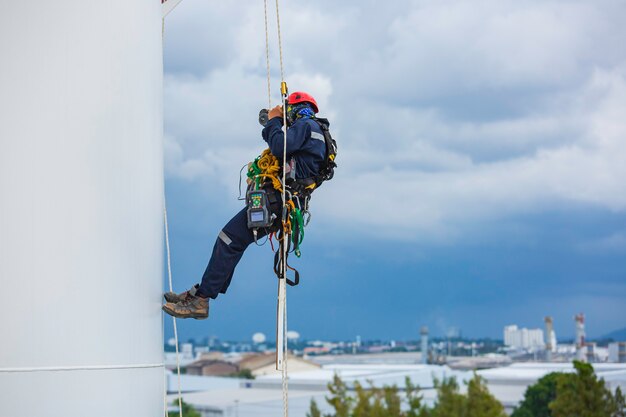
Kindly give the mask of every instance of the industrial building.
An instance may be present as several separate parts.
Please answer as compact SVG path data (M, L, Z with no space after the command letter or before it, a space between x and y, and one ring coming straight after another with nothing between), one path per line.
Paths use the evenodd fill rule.
M608 349L608 361L614 363L626 363L626 342L615 342L609 344Z
M504 344L509 347L521 349L529 349L544 348L545 344L544 339L544 333L542 329L534 329L520 328L516 325L509 325L504 327Z
M336 373L350 388L357 380L366 386L370 380L375 386L396 385L402 389L407 376L422 388L421 392L427 404L432 404L437 397L433 385L433 379L454 376L460 381L468 381L474 374L470 371L455 370L445 365L424 365L419 363L420 357L403 355L394 356L395 364L386 364L380 361L379 355L356 355L351 365L345 356L342 363L326 363L316 370L292 373L289 380L290 395L289 399L290 417L304 417L309 409L311 399L315 400L324 413L331 411L325 400L328 384ZM198 409L204 417L232 416L247 417L273 417L281 412L282 406L281 378L279 372L252 380L208 378L204 383L202 377L190 377L183 374L183 387L190 386L183 395L184 400ZM477 371L486 380L489 390L505 407L509 413L522 399L527 387L551 372L573 372L572 363L515 363L509 366ZM618 386L626 390L626 364L594 364L597 375L605 380L608 388L615 390ZM175 376L171 375L169 382L170 402L175 398ZM227 381L221 386L219 380Z

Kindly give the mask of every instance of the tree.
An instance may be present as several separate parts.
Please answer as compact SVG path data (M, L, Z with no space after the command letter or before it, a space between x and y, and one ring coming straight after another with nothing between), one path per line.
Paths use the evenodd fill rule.
M610 390L605 387L605 380L597 378L592 365L574 360L574 365L576 373L572 375L559 377L557 381L557 394L556 398L550 405L553 417L614 417L619 416L616 401Z
M350 414L351 416L356 417L369 417L372 412L372 407L371 400L374 394L373 391L365 390L359 382L355 382L354 385L355 393L356 395L354 408Z
M463 417L466 406L466 397L459 393L459 386L454 376L449 378L445 378L441 381L434 377L434 384L438 397L434 407L429 415L432 417Z
M556 399L557 393L557 382L559 378L565 377L569 374L556 373L554 372L544 376L535 383L527 388L523 400L517 408L516 408L510 417L553 417L550 409L549 404Z
M626 400L622 392L620 387L618 385L614 398L615 417L626 417Z
M417 385L413 385L411 379L407 376L405 379L405 387L407 403L409 408L407 412L406 417L428 417L428 410L422 403L423 398L419 391L421 391Z
M351 407L353 399L347 396L347 387L337 374L335 374L332 382L327 385L332 397L326 397L327 402L335 409L335 417L350 417Z
M383 395L385 416L394 417L401 417L401 400L399 394L397 385L383 387L382 392Z
M507 416L502 405L489 391L483 378L474 373L474 377L469 381L466 405L466 412L464 415L467 417L505 417Z
M232 374L227 375L227 377L239 378L246 379L255 379L255 377L250 369L245 368L236 372L230 373Z
M192 406L184 402L184 400L181 400L182 406L182 413L183 417L201 417L200 413L195 410ZM178 411L174 411L172 412L168 412L168 417L179 417L180 413ZM177 399L173 401L172 405L178 406L179 405L178 400L179 399Z
M394 385L390 386L376 387L369 381L369 387L365 387L358 382L354 382L354 396L349 396L346 384L336 375L328 386L331 395L325 399L335 409L335 414L326 414L324 417L506 417L503 407L489 392L483 379L476 375L468 384L468 396L459 393L459 385L454 377L434 380L438 396L435 406L431 409L422 404L422 397L418 386L412 384L408 377L405 381L405 395L402 396L398 387ZM322 417L321 413L315 401L311 401L310 409L306 417Z
M309 417L322 417L322 415L317 403L314 399L311 399L310 404L310 409L306 416Z

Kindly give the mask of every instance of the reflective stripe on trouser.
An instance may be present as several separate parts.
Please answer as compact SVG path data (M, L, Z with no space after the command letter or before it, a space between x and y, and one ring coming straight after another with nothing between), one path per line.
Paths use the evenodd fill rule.
M244 208L232 218L220 232L216 240L210 260L202 278L200 289L201 293L215 299L219 293L225 293L231 281L235 268L247 247L254 242L254 237L252 232L247 226L247 208ZM262 229L258 231L258 240L266 235L265 231Z

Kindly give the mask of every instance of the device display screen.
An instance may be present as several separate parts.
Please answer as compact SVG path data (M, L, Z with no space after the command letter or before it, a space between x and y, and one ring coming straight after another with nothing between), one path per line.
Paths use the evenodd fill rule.
M264 215L263 211L254 211L250 213L251 221L254 222L262 222L264 219Z

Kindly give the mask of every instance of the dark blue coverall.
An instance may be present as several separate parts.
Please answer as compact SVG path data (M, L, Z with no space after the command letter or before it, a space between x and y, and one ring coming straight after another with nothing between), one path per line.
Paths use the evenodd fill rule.
M200 295L214 299L221 293L226 293L227 289L230 284L235 268L247 247L254 242L253 232L247 227L247 207L245 207L231 219L220 232L216 240L210 260L202 278L199 290ZM310 178L318 174L326 156L326 148L323 133L317 122L309 118L299 118L287 129L287 159L294 158L296 169L296 179ZM282 118L276 117L268 121L262 132L262 136L269 146L271 153L277 157L282 165L284 142L284 134L282 130ZM271 190L277 195L276 202L269 207L278 217L274 227L280 224L280 215L282 208L281 200L282 196L275 190ZM267 234L267 230L259 229L257 239L261 238Z

